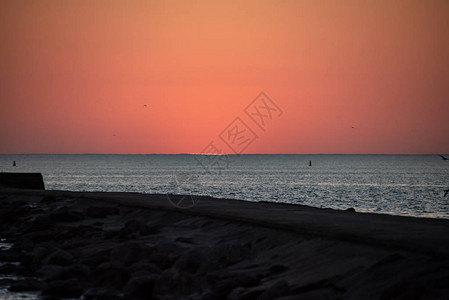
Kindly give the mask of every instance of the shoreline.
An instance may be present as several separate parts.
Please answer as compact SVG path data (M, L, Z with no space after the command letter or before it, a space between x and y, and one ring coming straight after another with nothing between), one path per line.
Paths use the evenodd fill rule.
M26 273L27 281L9 282L10 286L21 284L47 295L59 296L69 284L76 287L72 292L87 299L91 295L109 294L119 298L170 299L189 296L193 299L245 299L249 298L272 299L278 298L287 299L325 297L361 298L372 299L396 295L424 296L436 299L449 295L449 291L440 284L449 277L449 220L398 216L316 208L292 204L195 197L195 205L190 208L178 208L172 205L167 195L123 193L18 190L1 189L0 194L0 212L7 222L1 227L0 238L5 238L14 246L9 250L0 252L0 260L14 262L22 256L32 261L23 261L15 268L9 263L10 274ZM118 287L109 286L107 280L114 272L122 274ZM52 261L57 254L67 259L64 263ZM170 195L170 199L175 203L184 196ZM104 256L96 261L89 261L90 257L100 256ZM76 278L77 270L86 278ZM240 279L232 281L235 276Z

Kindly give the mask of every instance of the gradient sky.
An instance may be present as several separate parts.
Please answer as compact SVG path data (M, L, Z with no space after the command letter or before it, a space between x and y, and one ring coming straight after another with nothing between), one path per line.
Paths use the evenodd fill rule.
M40 1L1 0L0 5L0 153L199 153L211 141L219 142L218 135L234 118L239 117L259 136L244 152L251 153L449 153L449 1L334 1L280 1L75 1ZM283 114L268 123L264 132L244 114L244 109L262 90L282 109ZM232 152L221 143L224 152Z

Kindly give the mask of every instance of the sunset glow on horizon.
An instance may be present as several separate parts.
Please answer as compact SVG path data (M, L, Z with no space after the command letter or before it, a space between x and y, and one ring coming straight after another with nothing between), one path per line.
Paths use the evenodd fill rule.
M28 1L6 0L0 2L0 153L115 153L120 154L173 153L201 153L212 141L226 153L236 153L224 142L226 130L237 117L253 131L254 141L241 153L303 153L412 154L449 153L449 1L207 1ZM263 91L282 112L272 116L263 130L244 110Z

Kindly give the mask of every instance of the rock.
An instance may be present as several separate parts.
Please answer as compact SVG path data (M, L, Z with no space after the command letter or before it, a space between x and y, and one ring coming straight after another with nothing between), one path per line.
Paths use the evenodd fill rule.
M25 237L29 238L32 242L36 244L41 243L45 243L53 241L55 237L58 233L55 229L51 228L50 229L42 231L32 232L25 235Z
M86 225L82 225L75 227L69 228L64 231L60 231L56 237L60 240L67 240L77 238L77 239L84 238L89 238L96 234L99 231L97 227Z
M154 290L155 297L159 296L164 297L168 299L183 299L188 298L185 296L196 294L201 294L203 291L203 286L205 284L200 277L196 277L189 273L183 272L179 273L173 270L167 270L162 273L162 276L157 279L155 283Z
M218 281L214 285L214 294L217 298L221 298L225 297L234 289L238 287L242 287L246 288L254 286L260 284L260 279L257 275L250 273L246 274L236 274L232 275L232 274L228 277Z
M115 300L122 299L122 297L118 296L121 294L118 290L110 288L91 288L83 295L83 299L88 300Z
M130 273L128 269L124 268L121 264L117 263L104 263L90 273L89 277L96 285L104 287L108 287L121 288L127 283L130 278Z
M104 263L108 262L110 259L110 251L100 251L98 252L88 256L84 256L80 258L78 262L85 265L90 266L92 269L97 267Z
M16 239L12 248L15 251L29 251L33 250L34 244L31 239L27 238L29 237L21 236Z
M211 258L211 262L219 268L232 265L245 259L251 256L251 252L250 245L242 245L235 243L228 244L217 246L212 248L208 256Z
M50 220L49 216L45 214L46 215L39 215L35 217L29 222L27 223L25 228L23 230L24 233L32 232L43 231L50 229L54 225L53 221Z
M150 276L139 277L133 278L129 281L124 290L125 295L133 299L153 299L153 292L156 280L158 279L158 275L148 275Z
M151 228L142 221L140 220L130 220L126 222L124 227L118 233L120 237L126 237L132 235L132 234L143 235L153 234L157 232L157 231Z
M270 267L270 274L273 275L279 274L289 269L287 268L289 267L287 267L283 265L274 265Z
M26 268L32 268L32 263L34 258L34 254L31 252L25 252L27 253L23 253L21 258L20 261L20 265Z
M7 263L5 264L0 265L0 274L4 274L9 275L7 274L12 274L16 273L16 272L18 268L15 264Z
M153 263L157 266L162 270L172 267L175 262L184 254L185 248L179 246L173 243L161 243L154 246L148 259L152 263Z
M31 267L34 269L38 269L42 264L44 259L53 251L45 247L36 247L33 252L34 252L33 255L31 263Z
M16 262L20 260L21 259L20 255L21 254L16 251L10 250L12 249L6 250L1 250L0 248L0 262Z
M62 279L67 278L67 279L72 278L84 279L87 278L90 272L90 268L88 266L84 265L80 265L76 264L78 265L73 265L66 267L63 268L60 275Z
M182 255L176 262L174 266L176 268L180 271L183 271L188 272L194 274L198 271L199 267L207 261L207 259L204 254L201 253L197 251L191 251L186 254Z
M392 253L394 254L390 254L383 258L372 266L370 269L378 268L387 265L398 262L398 261L406 259L405 258L405 256L403 254L399 253Z
M351 208L353 207L347 209L344 211L349 212L356 212L355 208Z
M13 198L9 203L9 204L11 208L16 208L14 209L20 208L27 205L29 203L26 201L21 199L15 198Z
M174 240L177 242L189 244L193 244L193 239L189 237L179 237Z
M280 280L274 284L268 289L261 294L257 299L258 300L269 300L290 295L290 289L288 284L286 280Z
M42 204L43 203L49 203L54 202L58 199L55 196L51 195L47 195L45 196L41 199Z
M225 295L219 298L225 297L229 300L240 300L243 298L244 300L245 296L244 298L243 296L247 290L246 288L240 287L236 287L238 288L234 288L227 296ZM214 299L213 297L212 299Z
M77 211L71 211L66 208L60 208L50 214L50 218L52 221L59 222L76 222L85 219L84 215L81 212Z
M42 268L44 271L38 270L42 272L46 272L46 276L44 275L46 279L55 280L80 279L84 279L88 277L90 270L88 266L82 265L72 265L64 267L58 266L54 266L50 265Z
M73 263L73 256L67 252L63 250L56 250L45 258L43 261L43 264L48 265L56 265L65 266L69 265Z
M130 271L133 275L140 272L140 273L155 274L159 274L161 273L161 269L154 264L149 262L145 260L141 261L139 261L130 266L129 269Z
M109 239L114 239L118 236L120 231L118 230L103 230L103 233L102 234L104 239L111 240Z
M421 296L426 293L426 289L422 283L416 282L400 282L390 287L383 291L379 298L383 300L386 299L421 299Z
M78 286L75 281L65 280L59 280L57 281L53 281L47 284L47 287L42 290L42 296L56 296L62 298L80 298L84 291L82 287Z
M118 215L119 213L119 209L115 207L106 207L92 206L85 209L85 213L87 217L96 218L105 218L111 215Z
M8 290L14 292L37 291L39 291L44 287L44 283L37 279L33 278L25 278L27 279L18 280L11 284Z
M111 261L119 261L126 265L130 265L134 263L139 261L145 257L150 250L151 249L145 247L138 243L127 243L118 247L111 251L110 257Z
M256 299L264 292L258 289L253 290L249 290L244 288L238 287L232 291L228 297L229 300L251 300ZM272 298L275 299L277 298Z
M176 244L177 243L166 242L162 242L153 246L153 252L158 253L169 255L176 255L179 257L184 253L187 248L181 247Z
M60 300L60 297L48 295L44 296L43 297L42 295L41 300Z
M59 273L62 271L63 267L58 265L46 265L37 270L37 273L41 275L45 280L51 280L51 281L59 279Z
M22 213L17 211L6 211L8 212L3 212L0 214L0 218L1 218L3 224L14 224L22 217Z
M150 262L154 264L159 268L162 270L164 270L172 267L177 258L170 255L165 255L161 253L153 253L149 259Z

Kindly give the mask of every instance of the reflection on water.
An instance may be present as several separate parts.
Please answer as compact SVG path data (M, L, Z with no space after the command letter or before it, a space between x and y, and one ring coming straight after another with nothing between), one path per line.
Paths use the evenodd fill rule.
M449 197L443 197L445 189L449 188L449 161L444 161L437 155L253 155L229 156L229 166L213 176L206 173L193 155L0 155L0 169L4 171L27 172L42 172L47 189L56 189L80 191L115 191L153 193L180 193L206 195L223 198L233 198L251 201L274 201L340 209L352 207L359 211L396 214L401 215L449 218ZM173 185L173 178L180 175L197 178L193 184ZM15 159L17 167L11 166ZM308 166L309 160L313 161L312 166Z

